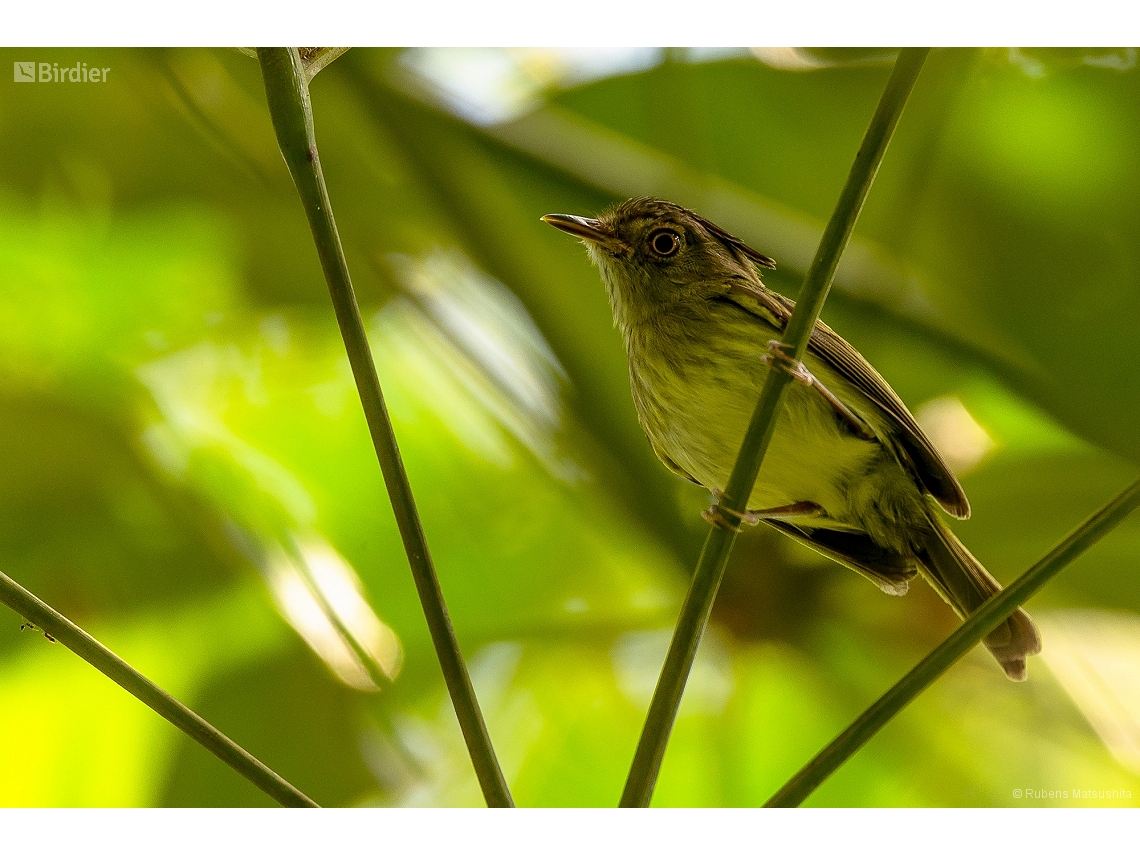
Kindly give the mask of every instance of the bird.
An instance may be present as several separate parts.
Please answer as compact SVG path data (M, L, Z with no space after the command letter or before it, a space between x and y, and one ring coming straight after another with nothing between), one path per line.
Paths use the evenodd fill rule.
M781 361L799 382L789 384L776 428L741 521L767 524L869 579L887 594L903 596L916 573L926 580L962 620L1002 588L953 533L942 514L968 519L971 507L960 483L895 391L854 347L820 320L815 324L802 363L785 355L779 341L796 303L763 285L761 271L775 268L775 261L693 211L663 199L642 197L623 201L594 218L565 214L545 214L542 221L580 239L601 276L627 356L631 392L638 418L656 456L670 471L710 490L716 499L724 490L764 382L775 361ZM1029 615L1020 608L983 640L1010 680L1026 679L1026 658L1041 651L1040 634ZM725 509L716 502L704 515L713 524L726 525Z

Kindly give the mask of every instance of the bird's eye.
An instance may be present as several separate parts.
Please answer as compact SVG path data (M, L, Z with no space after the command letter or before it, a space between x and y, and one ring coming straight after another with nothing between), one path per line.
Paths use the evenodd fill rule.
M681 245L681 240L679 235L674 231L670 229L659 229L651 234L649 241L649 245L653 252L659 256L665 258L669 257L677 253Z

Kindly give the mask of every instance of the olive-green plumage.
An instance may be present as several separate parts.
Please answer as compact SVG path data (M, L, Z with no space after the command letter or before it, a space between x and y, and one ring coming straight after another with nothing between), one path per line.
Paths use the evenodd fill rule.
M780 337L795 304L763 286L759 272L775 263L690 210L656 199L631 199L593 219L557 214L543 220L582 239L605 285L628 358L632 394L640 421L657 456L673 471L714 491L724 489L767 374L768 342ZM951 532L934 503L959 519L969 516L969 505L959 483L897 395L856 350L821 322L815 326L804 362L815 383L790 383L773 437L748 504L763 521L868 577L886 592L901 596L917 570L963 618L1001 588ZM1041 649L1036 627L1020 609L984 641L1012 680L1025 679L1025 657Z

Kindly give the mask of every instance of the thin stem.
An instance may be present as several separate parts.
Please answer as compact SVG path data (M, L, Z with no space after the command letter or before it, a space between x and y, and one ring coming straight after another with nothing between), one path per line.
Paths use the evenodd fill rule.
M1140 481L1136 481L1093 515L1008 587L977 610L954 632L809 762L766 803L766 807L796 807L888 722L941 675L1065 567L1113 529L1140 505Z
M280 804L291 807L319 807L315 802L201 717L160 688L71 621L36 597L5 574L0 571L0 601L89 663L200 744Z
M307 215L380 466L432 639L472 762L488 806L511 807L513 803L493 748L449 617L379 383L330 204L317 149L305 70L295 48L259 48L257 52L262 71L269 109L280 148L291 173Z
M663 666L620 803L621 807L645 807L649 805L684 688L738 532L738 519L731 513L725 513L726 527L713 527L708 535ZM797 359L802 357L829 290L838 261L846 245L905 104L930 49L909 48L900 53L816 253L783 338L787 353ZM783 370L770 370L720 504L737 513L744 511L773 434L784 391L792 376Z

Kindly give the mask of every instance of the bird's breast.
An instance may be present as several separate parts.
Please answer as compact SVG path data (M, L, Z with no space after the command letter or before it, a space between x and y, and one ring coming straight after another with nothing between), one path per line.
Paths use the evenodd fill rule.
M688 318L684 324L648 324L625 331L632 395L641 424L655 450L709 489L725 488L769 369L763 361L769 339L778 337L779 330L759 318L728 305L721 309L714 305L706 318ZM848 484L882 452L880 445L854 437L837 419L834 412L818 392L795 382L788 386L774 435L748 506L767 509L809 500L823 507L837 527L846 527Z

